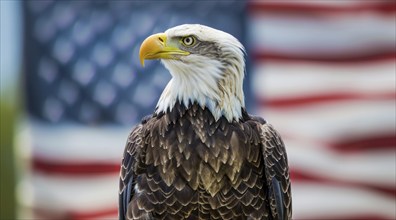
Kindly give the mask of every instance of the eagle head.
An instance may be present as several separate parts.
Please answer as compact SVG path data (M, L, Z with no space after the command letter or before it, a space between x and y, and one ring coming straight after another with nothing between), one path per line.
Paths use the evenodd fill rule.
M145 39L142 44L140 50L140 60L143 67L145 59L161 59L161 61L171 74L172 78L164 90L157 105L156 113L171 111L177 101L187 107L193 103L197 103L203 108L208 108L216 120L223 116L229 121L238 120L241 118L244 105L243 82L245 67L244 55L245 51L243 46L236 38L229 34L203 25L195 24L184 24L167 30L163 33L154 34Z

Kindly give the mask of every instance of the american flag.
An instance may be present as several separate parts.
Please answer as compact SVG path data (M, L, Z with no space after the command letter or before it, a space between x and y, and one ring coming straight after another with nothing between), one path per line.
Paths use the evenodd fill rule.
M249 4L250 17L249 28L250 41L254 62L252 86L260 106L258 112L271 122L283 136L287 147L292 178L292 186L294 219L396 219L396 159L395 155L396 139L396 79L395 57L396 53L396 14L395 1L262 1Z
M130 128L145 114L149 113L170 77L158 63L150 61L145 69L140 68L136 55L140 42L148 35L181 23L202 23L232 33L248 47L247 95L256 112L276 127L282 135L287 147L292 177L293 219L396 219L396 66L396 5L395 1L325 1L281 1L219 2L215 3L194 1L175 6L174 2L152 3L117 1L110 3L36 1L24 2L25 26L25 74L27 114L20 124L17 139L19 161L23 162L18 189L19 213L21 218L52 219L117 219L118 172L123 149ZM149 14L155 14L159 9L171 15L166 21L150 18ZM188 13L179 13L187 8L194 8ZM40 54L33 57L28 54Z

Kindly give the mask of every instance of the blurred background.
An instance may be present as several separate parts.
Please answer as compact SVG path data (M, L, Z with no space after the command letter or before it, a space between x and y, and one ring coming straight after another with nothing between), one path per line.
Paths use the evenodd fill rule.
M0 219L116 219L119 163L129 130L144 116L151 113L170 76L158 61L149 61L144 69L139 66L138 53L140 43L149 35L183 23L201 23L229 32L239 39L247 48L248 65L245 83L245 91L249 112L261 115L278 129L286 142L292 178L294 219L354 219L358 220L377 219L396 219L396 1L369 0L365 1L346 0L300 1L117 1L21 1L1 0L1 9L1 108L1 177L1 200Z

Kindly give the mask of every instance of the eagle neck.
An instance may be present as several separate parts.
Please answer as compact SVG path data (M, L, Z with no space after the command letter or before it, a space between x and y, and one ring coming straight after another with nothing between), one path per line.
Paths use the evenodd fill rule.
M242 86L242 81L239 89L226 89L230 87L236 87L231 83L239 83L227 78L226 70L221 68L221 64L214 60L207 60L207 62L201 66L196 63L194 64L195 68L191 68L192 64L186 64L181 62L173 61L163 61L166 68L170 71L172 78L169 82L161 95L157 105L156 112L157 113L172 111L176 103L183 104L187 109L192 103L196 103L202 108L207 108L212 114L216 121L223 116L230 122L235 120L238 121L242 115L242 108L244 108L244 104ZM174 62L178 62L176 66Z

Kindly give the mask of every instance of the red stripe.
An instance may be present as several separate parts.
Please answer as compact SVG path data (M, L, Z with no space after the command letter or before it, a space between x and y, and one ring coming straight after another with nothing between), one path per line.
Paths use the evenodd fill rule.
M349 215L340 216L338 215L334 216L328 215L318 215L314 213L313 213L310 215L303 218L293 218L293 220L392 220L387 217L378 215L378 214L367 213L366 214L364 210L359 210L360 213L359 214Z
M342 142L331 144L330 147L331 148L335 150L343 153L347 153L360 152L366 150L375 150L377 151L381 149L392 149L396 150L396 136L395 132L390 134L386 134L379 136L370 136L362 138L350 140L345 140Z
M322 4L303 4L293 3L293 1L289 1L288 3L278 3L274 1L271 2L267 1L250 1L248 5L248 9L249 13L277 12L300 13L349 13L372 12L383 13L387 14L396 12L396 1L374 1L370 4L356 4L346 5L342 4L338 5Z
M299 137L285 133L282 133L282 137L286 140L289 140L306 143L311 146L323 146L336 153L343 155L350 153L366 153L369 155L372 151L376 151L385 150L390 152L388 153L394 154L396 150L396 133L393 129L389 129L387 132L383 132L380 134L362 134L358 137L349 137L349 139L346 138L348 137L338 138L338 141L330 142L319 140L308 139Z
M67 211L65 210L61 211L57 211L40 208L33 208L33 212L34 216L35 219L48 220L58 219L59 220L63 219L66 220L89 220L97 218L112 216L118 216L118 209L116 208L112 208L104 210L93 211L89 212L83 212Z
M381 61L396 61L396 54L392 45L389 45L385 47L376 47L378 52L373 52L373 49L366 52L350 53L345 52L341 51L339 53L331 55L319 54L314 55L298 54L291 54L279 53L275 51L253 51L252 54L253 59L260 62L264 62L269 60L284 61L291 62L289 61L294 61L315 62L338 63L347 63ZM379 50L378 48L383 48Z
M40 158L33 158L32 162L32 166L33 170L50 174L74 175L90 175L111 174L118 173L120 169L120 164L108 163L101 162L93 163L95 162L90 163L76 162L62 162L52 161Z
M353 187L355 188L358 187L378 192L391 196L396 198L396 190L395 186L388 186L390 187L384 186L374 185L372 184L353 181L340 179L331 178L317 175L311 174L302 170L292 169L291 170L291 176L292 182L313 182L321 184L330 185L344 186Z
M70 214L70 220L85 220L97 218L109 216L114 215L114 216L118 216L118 209L116 208L112 209L104 210L93 212L74 212Z
M358 101L362 100L366 101L389 100L396 100L396 93L392 92L376 94L371 94L355 93L349 92L351 93L339 93L311 95L307 96L299 97L277 98L271 98L263 99L259 100L259 104L267 108L289 108L304 107L308 105L312 105L332 102L349 101Z

